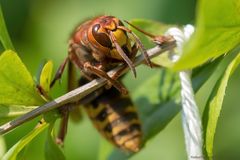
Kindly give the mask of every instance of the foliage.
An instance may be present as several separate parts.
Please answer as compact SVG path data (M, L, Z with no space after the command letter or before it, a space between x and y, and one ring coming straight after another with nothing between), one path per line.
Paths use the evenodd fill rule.
M183 53L179 60L174 65L169 57L169 53L165 53L154 59L155 63L168 68L158 70L143 82L137 88L132 94L133 99L137 106L142 121L144 134L143 145L156 136L161 134L165 128L177 114L180 110L180 86L177 72L173 72L169 67L173 66L173 70L178 70L192 69L192 82L195 93L198 93L211 79L211 85L208 89L209 96L205 97L207 102L204 106L203 120L204 148L208 157L213 158L214 139L216 132L216 128L221 111L228 82L234 72L240 63L240 15L239 17L240 0L227 1L223 0L218 1L214 0L210 1L202 0L198 2L196 22L196 30L191 38L185 45L183 49ZM1 8L0 9L0 40L5 50L0 56L0 124L4 123L24 114L50 100L50 85L53 68L53 61L47 61L42 67L37 84L33 79L29 71L15 52L7 31ZM36 127L21 139L7 151L4 141L0 138L0 157L4 154L3 159L9 159L11 160L24 158L25 154L24 149L37 137L46 129L48 129L45 146L45 159L66 159L64 152L55 142L55 125L58 115L56 111L52 111L41 117L42 121ZM98 159L109 159L113 160L120 159L133 159L137 154L127 154L119 150L114 150L107 142L102 142L99 147ZM131 23L153 34L162 34L170 27L174 25L166 25L153 20L134 19ZM147 38L133 29L140 38L143 43L148 47L155 45ZM36 88L40 86L44 94Z
M215 0L209 1L205 0L201 0L198 4L197 20L196 25L196 31L189 42L185 45L183 53L180 60L175 64L174 68L179 70L188 68L187 69L195 67L205 62L210 59L219 57L219 56L228 52L234 47L239 44L240 40L240 18L239 13L240 1L238 0L224 1L226 0Z
M21 61L17 54L10 50L6 50L0 57L0 62L1 66L0 69L1 74L0 77L0 85L1 89L0 94L0 98L1 104L6 105L18 105L35 106L43 104L44 102L37 91L33 80L30 74L24 65Z
M0 147L1 145L0 152L0 157L1 159L6 151L6 145L3 137L1 135L0 138Z
M227 84L231 75L233 74L240 62L240 54L239 50L235 50L229 53L232 54L238 54L232 61L228 66L226 70L223 74L218 80L214 87L212 92L209 98L207 105L206 105L203 117L204 122L205 136L205 140L206 150L209 157L212 158L213 156L213 147L214 137L216 129L218 119L220 115L220 112L221 110Z
M5 49L10 49L14 50L13 44L12 43L9 37L6 27L5 22L3 17L1 5L0 6L0 32L1 30L0 35L0 40L3 45Z
M52 119L50 122L50 127L49 125L47 137L45 145L45 156L46 160L64 160L65 158L65 157L62 150L55 142L54 136L55 138L54 131L54 125L57 117L53 118L52 118L52 114L55 114L50 112L51 113L47 116L51 116L50 118Z
M20 159L22 158L18 157L18 154L23 150L25 146L29 144L32 140L34 138L45 129L48 125L47 123L43 122L42 124L38 124L38 126L30 132L19 141L12 147L8 151L5 155L4 154L3 160L13 160Z

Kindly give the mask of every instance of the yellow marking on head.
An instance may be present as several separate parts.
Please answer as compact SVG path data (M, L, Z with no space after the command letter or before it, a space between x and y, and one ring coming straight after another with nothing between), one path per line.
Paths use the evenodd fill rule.
M123 60L123 59L119 54L115 48L111 50L110 53L110 57L115 58L113 59Z
M127 34L123 33L125 32L119 29L118 29L114 31L113 32L114 36L116 37L117 43L121 46L125 45L127 42L128 37L125 35Z
M103 27L106 29L109 30L114 30L116 28L116 24L113 22L109 23Z
M119 29L118 29L114 31L113 32L113 33L117 41L117 42L120 46L121 47L126 46L130 52L132 51L131 46L131 45L130 41L128 37L125 33L125 32ZM122 60L123 60L123 59L115 48L111 49L113 50L110 50L109 56L115 59ZM128 54L127 52L126 54Z

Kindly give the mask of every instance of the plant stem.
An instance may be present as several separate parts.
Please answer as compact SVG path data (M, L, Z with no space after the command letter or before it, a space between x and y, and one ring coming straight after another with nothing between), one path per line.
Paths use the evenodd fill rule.
M5 50L12 49L10 50L15 50L12 43L8 33L7 28L5 23L4 18L2 11L1 4L0 5L0 40L2 44L5 49Z

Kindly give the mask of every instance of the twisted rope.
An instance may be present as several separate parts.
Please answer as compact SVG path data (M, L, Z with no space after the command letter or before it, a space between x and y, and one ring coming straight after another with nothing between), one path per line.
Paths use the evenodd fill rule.
M182 110L182 122L184 133L185 139L185 143L188 159L189 160L202 160L204 159L202 151L203 140L202 139L202 128L201 121L197 105L195 100L190 77L191 77L191 71L189 70L185 70L187 71L183 71L179 72L179 75L181 83L181 88ZM189 39L191 35L194 31L194 27L190 25L186 25L183 30L183 31L177 28L170 28L167 32L167 34L171 35L175 38L177 45L177 49L180 54L182 53L182 48L184 43ZM173 62L178 60L180 55L173 54L172 58Z

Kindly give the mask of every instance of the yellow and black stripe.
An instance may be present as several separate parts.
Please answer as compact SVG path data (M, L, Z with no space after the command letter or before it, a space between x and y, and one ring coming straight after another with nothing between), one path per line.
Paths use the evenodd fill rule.
M121 95L118 90L113 87L108 90L104 90L104 91L100 96L95 99L89 104L84 107L88 114L94 125L103 136L109 141L118 147L124 150L133 152L137 152L139 149L141 144L141 140L142 134L141 125L136 109L133 104L129 96L127 95Z

